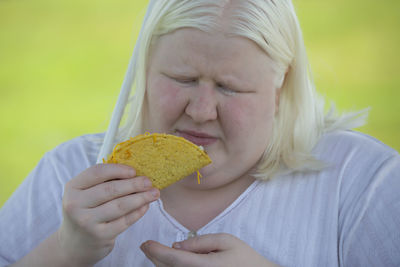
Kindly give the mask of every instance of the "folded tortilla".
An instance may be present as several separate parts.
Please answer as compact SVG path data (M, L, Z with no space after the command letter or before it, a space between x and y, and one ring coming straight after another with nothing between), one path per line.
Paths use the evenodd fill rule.
M197 171L199 180L199 174L198 170L212 162L209 157L203 149L182 137L166 134L153 133L149 134L139 135L116 145L112 153L105 163L115 163L128 165L134 168L138 176L146 176L151 180L154 187L162 189Z

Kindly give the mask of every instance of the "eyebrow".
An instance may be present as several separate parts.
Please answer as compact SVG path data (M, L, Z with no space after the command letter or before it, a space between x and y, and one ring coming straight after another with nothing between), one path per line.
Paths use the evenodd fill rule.
M181 67L171 66L170 64L166 70L162 70L163 73L169 73L180 76L197 76L195 69L190 68L190 66L189 65L185 65L185 68Z

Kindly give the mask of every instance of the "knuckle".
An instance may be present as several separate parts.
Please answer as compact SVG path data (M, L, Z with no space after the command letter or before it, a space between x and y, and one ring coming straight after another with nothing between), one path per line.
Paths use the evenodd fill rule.
M68 214L74 213L73 212L77 206L76 202L74 201L72 201L68 199L64 199L64 201L62 203L63 210Z
M149 207L148 205L144 205L136 210L124 216L124 223L126 227L128 227L134 223L138 220L145 214Z
M127 211L127 205L126 207L125 201L121 200L123 199L118 199L115 204L117 210L124 213Z
M106 223L102 223L104 224L98 224L93 227L93 231L92 235L104 245L113 247L117 236L113 231L110 231L110 228L108 224Z
M139 183L140 185L140 179L130 179L127 181L129 184L129 188L131 192L137 192L141 189Z
M145 203L151 202L154 198L153 194L150 192L145 192L147 193L143 194L142 201L143 205Z
M147 204L143 206L139 209L140 214L142 215L146 213L149 208L149 204Z
M140 218L145 214L148 208L148 205L145 205L130 214L132 215L127 217L128 220L127 223L130 225L137 221Z
M92 236L99 240L104 239L104 238L106 231L102 225L98 224L87 229L87 232Z
M92 236L94 236L98 239L103 240L101 239L108 240L112 240L112 236L109 236L109 232L106 224L98 224L96 225L90 229Z
M89 232L93 234L93 231L95 231L93 227L91 227L91 220L90 216L84 215L80 215L76 220L77 225L81 228L85 229Z
M148 179L142 176L141 177L137 177L129 180L130 184L130 188L132 191L133 192L139 192L145 190L150 186L146 185L146 182Z
M119 192L115 183L116 182L107 182L109 183L105 183L104 188L104 193L108 196L114 196L118 194Z
M140 215L136 212L134 212L125 216L124 217L124 227L128 227L138 220L139 217L140 219Z
M140 186L140 189L144 190L148 189L151 185L151 183L149 179L143 176L142 176L139 182Z

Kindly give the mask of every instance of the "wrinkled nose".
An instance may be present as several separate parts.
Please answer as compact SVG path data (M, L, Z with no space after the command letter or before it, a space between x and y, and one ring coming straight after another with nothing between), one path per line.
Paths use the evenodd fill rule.
M186 107L185 112L188 116L190 116L194 122L199 123L203 123L217 119L218 114L217 107L217 101L215 91L211 84L203 84L193 89L193 90L190 94L189 101Z

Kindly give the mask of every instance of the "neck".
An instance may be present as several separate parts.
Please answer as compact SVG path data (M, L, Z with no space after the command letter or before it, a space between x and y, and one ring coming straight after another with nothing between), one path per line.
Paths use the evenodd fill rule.
M165 210L180 223L188 229L192 231L196 231L204 226L222 212L230 205L254 182L254 177L246 176L219 187L209 189L192 186L186 186L185 183L177 183L161 191L161 198L163 202Z

